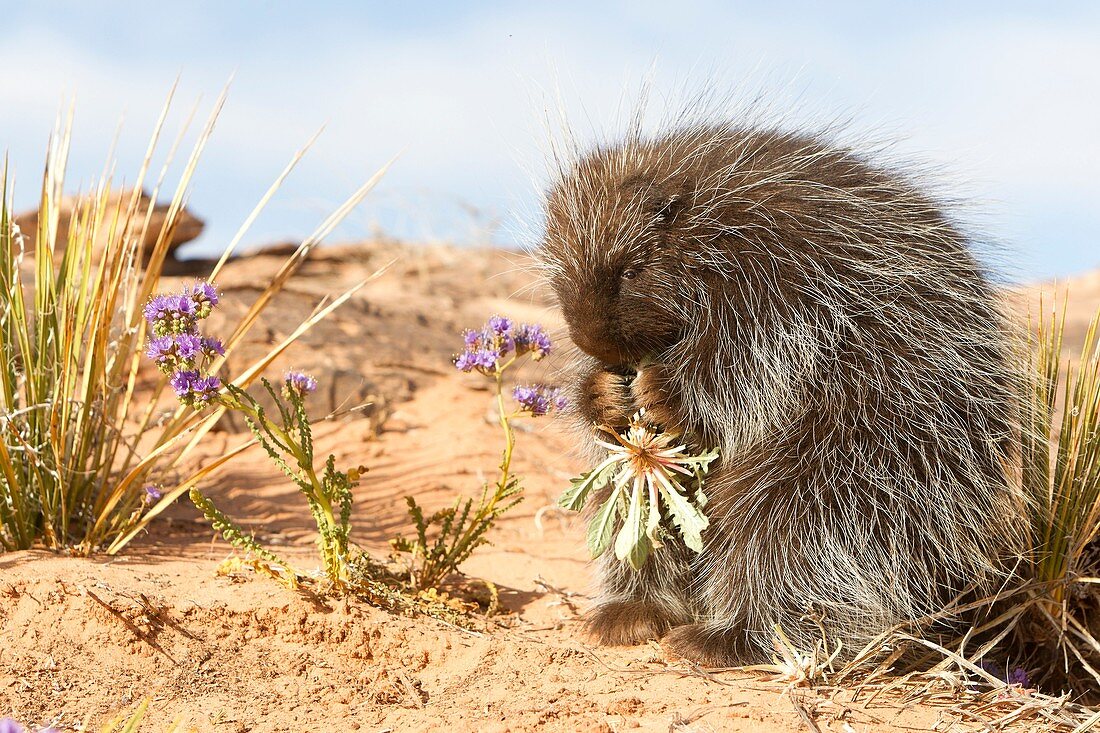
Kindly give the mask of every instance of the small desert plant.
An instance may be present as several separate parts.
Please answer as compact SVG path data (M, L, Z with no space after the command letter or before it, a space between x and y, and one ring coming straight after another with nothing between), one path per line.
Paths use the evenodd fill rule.
M607 457L593 469L574 480L558 501L561 506L574 511L580 510L591 493L610 485L610 492L593 516L587 534L587 543L593 559L611 548L613 535L616 558L637 570L643 566L651 550L662 546L661 538L671 535L671 530L661 524L664 517L671 521L687 547L698 554L703 548L701 535L709 523L703 511L707 500L703 490L703 481L710 464L719 456L716 449L696 456L686 453L686 445L677 443L677 435L663 431L646 420L643 410L632 417L630 427L623 433L607 426L596 427L612 441L597 439L595 443L607 451ZM621 519L621 526L616 535L615 526Z
M520 367L525 356L538 362L551 351L551 341L541 326L534 324L515 325L509 318L494 315L482 329L464 331L464 350L453 359L455 367L461 371L480 373L492 381L498 421L503 432L504 449L497 480L494 484L484 483L479 499L459 497L448 507L428 516L412 497L406 497L415 532L414 538L397 537L391 543L396 552L406 553L409 583L417 590L435 588L461 564L479 546L487 541L486 534L498 517L516 505L523 497L519 478L511 470L515 438L512 421L522 416L537 417L562 408L565 402L558 389L539 385L521 385L514 388L511 395L519 407L511 410L506 404L504 378L508 370Z
M6 165L0 180L0 393L0 550L25 549L37 543L53 549L118 552L167 506L209 472L240 451L232 451L163 490L145 491L150 475L173 472L224 411L223 407L200 414L180 408L163 419L161 395L168 386L167 378L148 386L139 369L146 328L141 306L158 289L168 249L189 191L191 178L225 99L220 96L185 166L152 251L143 251L154 208L141 209L140 191L147 186L156 201L176 150L175 144L154 181L150 170L172 98L166 103L129 197L112 196L112 178L107 175L75 202L66 241L59 241L64 174L71 133L71 120L51 137L34 240L33 267L26 267L25 237L14 224ZM364 197L381 175L380 171L305 240L257 299L225 343L222 362L245 337L263 311L320 240ZM362 282L318 311L237 378L233 386L242 389L308 328L349 298ZM256 218L305 151L299 152L264 196L214 266L209 279L214 280Z
M220 300L215 285L201 281L180 293L162 294L151 299L143 309L151 333L146 353L168 377L180 403L197 411L217 406L240 413L258 443L281 471L299 487L316 522L324 575L333 588L344 588L349 580L349 537L353 487L357 484L362 467L344 471L335 470L335 456L330 456L319 471L315 464L311 424L306 413L305 398L318 388L315 378L299 372L288 372L278 392L266 378L260 381L277 412L277 421L247 391L231 383L225 385L209 370L226 351L219 339L200 333L199 323L209 316ZM190 488L190 498L225 539L252 558L254 566L293 588L304 575L262 545L221 511L196 487Z

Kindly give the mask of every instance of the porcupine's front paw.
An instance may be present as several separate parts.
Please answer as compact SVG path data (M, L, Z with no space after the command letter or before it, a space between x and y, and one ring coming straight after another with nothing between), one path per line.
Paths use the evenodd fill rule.
M629 387L631 376L600 367L587 376L581 386L580 402L579 406L585 417L590 423L618 429L626 427L635 409L633 405Z
M652 364L642 368L631 384L632 401L637 407L644 410L647 421L670 432L680 434L684 432L682 405L679 392L674 389L667 368L661 364Z

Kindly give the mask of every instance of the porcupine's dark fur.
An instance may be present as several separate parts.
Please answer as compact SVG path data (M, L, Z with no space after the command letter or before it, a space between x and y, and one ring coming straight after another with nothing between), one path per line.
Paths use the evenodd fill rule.
M599 561L601 595L588 616L588 629L603 643L628 644L661 637L676 653L715 666L770 659L776 623L799 649L810 649L825 634L849 656L891 625L937 611L963 591L988 592L1005 579L1005 560L1020 551L1024 526L1020 493L1006 476L1018 423L1019 382L1015 347L995 289L961 231L910 176L816 135L698 123L652 138L634 132L621 144L602 146L562 166L546 197L546 230L540 258L581 355L573 391L580 422L623 426L636 408L698 448L720 447L722 458L707 483L709 527L698 555L670 540L637 572L607 555Z

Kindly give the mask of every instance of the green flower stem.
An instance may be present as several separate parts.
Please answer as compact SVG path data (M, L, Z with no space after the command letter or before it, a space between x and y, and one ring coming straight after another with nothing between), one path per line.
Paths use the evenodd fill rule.
M275 435L281 447L288 451L295 461L312 488L310 496L321 508L327 528L331 532L340 526L334 512L331 500L325 493L321 482L318 478L314 469L301 447L286 431L265 415L261 415L252 405L245 404L229 397L223 397L223 402L228 408L237 410L247 414L254 421L263 423L265 429ZM340 551L346 554L347 547L340 547Z
M515 413L508 413L505 407L503 393L503 371L515 361L514 357L497 369L495 376L496 399L498 408L499 419L505 438L505 448L501 468L501 477L498 483L498 489L480 514L482 516L488 516L492 511L499 500L505 488L509 485L510 468L515 442L515 436L510 424L510 417L514 417Z

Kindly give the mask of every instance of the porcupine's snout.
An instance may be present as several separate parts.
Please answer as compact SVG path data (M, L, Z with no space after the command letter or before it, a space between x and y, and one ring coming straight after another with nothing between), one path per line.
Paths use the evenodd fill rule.
M587 289L559 294L562 311L573 343L584 352L604 364L611 366L618 366L629 363L630 357L620 345L612 315L614 311L611 304L596 289Z
M580 328L574 328L571 324L569 328L571 340L584 352L606 365L616 367L624 366L627 362L627 356L608 339L600 337L597 330L588 325Z

